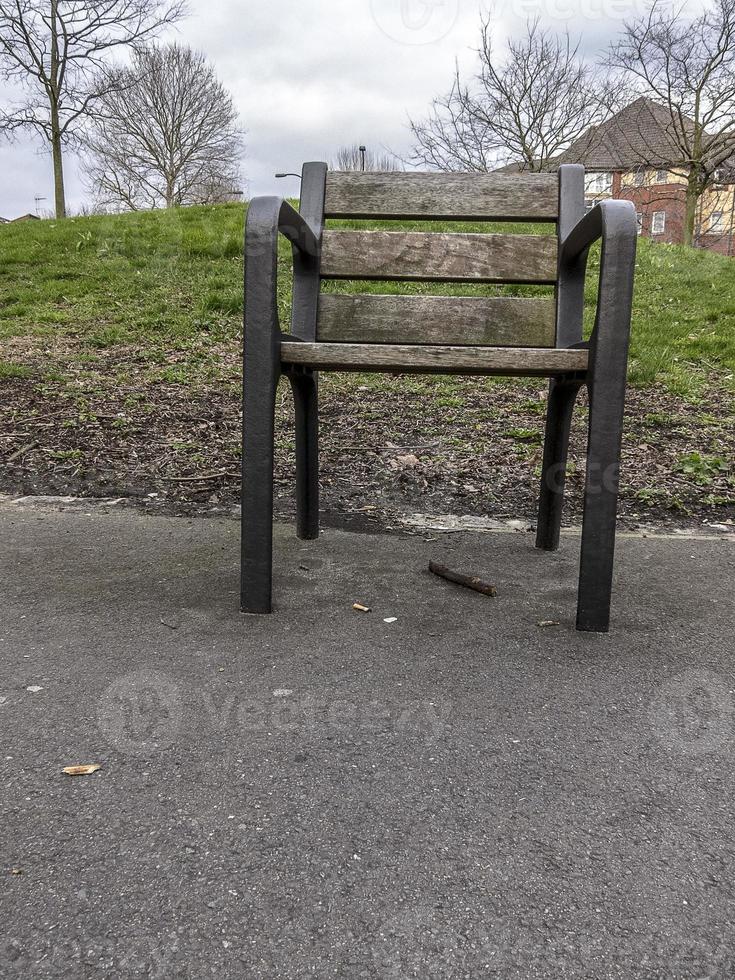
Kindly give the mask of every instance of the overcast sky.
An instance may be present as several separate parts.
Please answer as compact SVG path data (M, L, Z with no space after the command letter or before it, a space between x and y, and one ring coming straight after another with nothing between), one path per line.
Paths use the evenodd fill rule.
M190 0L191 14L171 35L203 51L213 62L220 78L232 93L247 134L243 170L247 178L246 193L297 193L297 181L275 181L274 172L298 170L303 160L328 159L341 144L362 143L376 150L386 147L401 154L410 146L406 117L422 115L433 97L448 88L456 58L469 70L475 61L472 48L478 44L479 0L270 0ZM644 0L501 0L493 5L499 40L522 29L526 16L538 14L549 27L581 33L584 55L594 57L619 30L623 20L642 11ZM10 218L36 209L35 196L45 197L40 208L52 206L51 158L34 143L20 141L14 144L0 143L0 215ZM74 209L86 198L74 159L69 156L66 173L69 204ZM692 8L700 7L701 0L689 0Z

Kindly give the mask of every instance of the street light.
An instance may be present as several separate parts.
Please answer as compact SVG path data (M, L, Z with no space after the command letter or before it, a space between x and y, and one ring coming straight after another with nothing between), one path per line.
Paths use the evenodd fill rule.
M295 177L301 180L301 175L296 173L276 173L275 176L277 179L289 177Z

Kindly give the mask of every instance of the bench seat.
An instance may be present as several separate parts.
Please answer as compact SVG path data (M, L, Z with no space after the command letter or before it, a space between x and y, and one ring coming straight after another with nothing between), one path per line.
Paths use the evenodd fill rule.
M301 365L313 368L344 371L373 372L386 371L476 375L555 376L562 374L586 372L588 364L588 350L582 349L490 347L484 346L451 346L305 342L284 340L281 344L281 362L285 365Z

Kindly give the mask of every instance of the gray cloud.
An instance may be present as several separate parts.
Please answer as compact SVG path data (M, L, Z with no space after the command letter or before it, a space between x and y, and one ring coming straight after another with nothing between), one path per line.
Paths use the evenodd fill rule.
M11 218L36 211L36 196L46 199L38 202L38 206L41 211L53 209L53 186L50 154L45 152L40 143L24 138L13 142L0 142L0 217ZM76 160L72 158L67 169L66 181L70 200L80 204L84 195L77 169Z
M474 62L480 0L354 0L349 4L335 0L275 0L257 5L238 0L191 0L191 16L171 35L205 52L234 96L247 136L244 166L249 194L295 191L294 182L281 184L272 177L277 170L298 170L303 160L328 158L342 144L356 142L405 154L409 146L406 117L422 115L433 96L445 90L451 79L455 57L469 70ZM520 29L525 18L537 14L550 26L581 33L585 56L594 57L621 27L622 20L642 11L643 0L501 0L493 7L500 38ZM27 142L0 145L0 214L7 216L32 210L34 194L52 197L50 160ZM67 174L71 204L78 207L84 194L74 158L69 157Z

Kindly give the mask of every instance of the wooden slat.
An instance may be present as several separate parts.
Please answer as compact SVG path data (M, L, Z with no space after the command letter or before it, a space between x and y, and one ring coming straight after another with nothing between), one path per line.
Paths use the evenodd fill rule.
M315 343L284 341L281 345L281 359L284 364L302 364L324 369L351 371L389 371L471 375L482 374L524 376L549 376L562 373L587 371L588 350L528 348L386 345Z
M322 294L319 301L317 339L321 341L410 344L478 345L531 347L553 347L555 342L555 303L549 298L424 296L411 295L339 294Z
M481 220L555 221L558 213L558 179L556 174L503 174L377 173L331 172L327 176L325 211L326 217L348 217L386 219L395 218Z
M446 281L478 281L498 283L554 283L556 279L557 242L554 236L366 231L324 231L322 244L321 273L323 278Z

